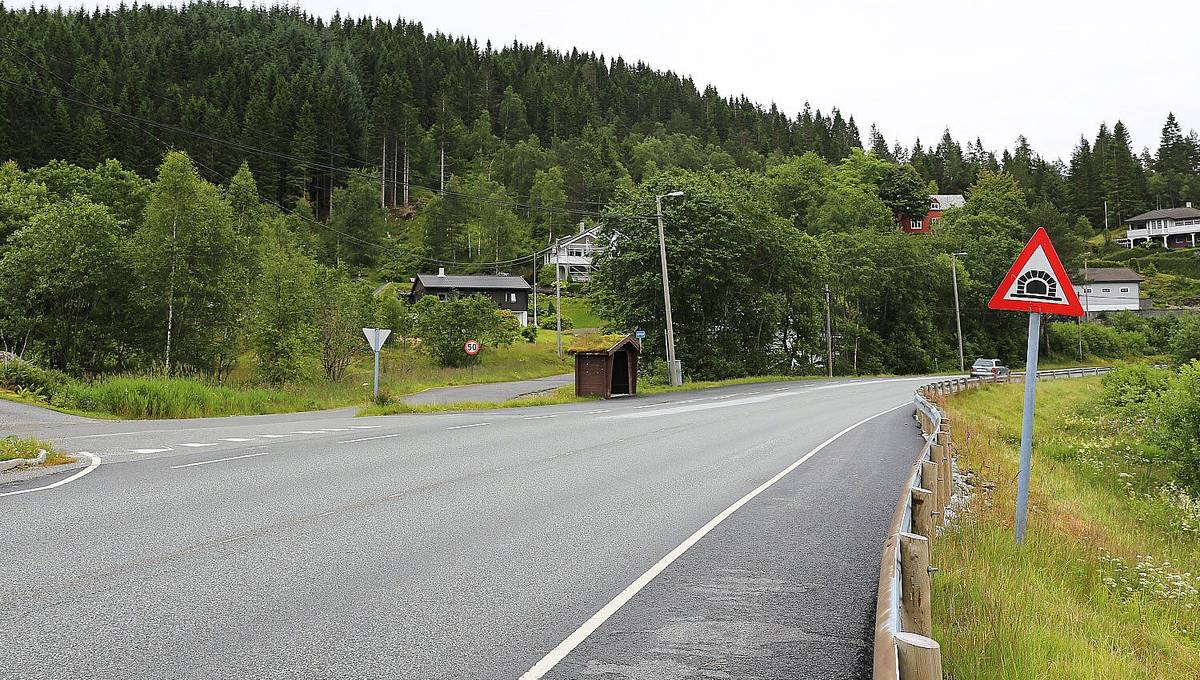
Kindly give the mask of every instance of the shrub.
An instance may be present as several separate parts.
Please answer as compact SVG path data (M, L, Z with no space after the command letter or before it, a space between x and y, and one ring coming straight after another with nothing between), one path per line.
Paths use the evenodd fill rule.
M412 308L415 318L414 335L421 340L420 349L434 358L442 366L447 367L472 365L478 361L478 355L473 357L464 353L463 346L468 339L474 339L483 344L485 353L489 347L510 346L520 335L519 324L511 312L498 310L494 301L482 294L450 298L443 302L432 296L422 297Z
M50 400L63 392L72 381L66 374L55 370L40 368L31 363L21 360L0 362L0 387L15 392L27 392Z
M1139 364L1124 364L1117 367L1102 378L1105 402L1115 407L1144 406L1159 396L1167 386L1171 376L1169 371Z
M536 343L538 336L538 328L530 324L521 329L521 336L529 343Z
M1153 425L1151 429L1151 439L1162 448L1176 465L1176 476L1181 483L1194 491L1200 490L1200 361L1193 361L1182 366L1157 399L1152 402Z
M1169 350L1176 364L1182 365L1200 358L1200 316L1190 315L1181 318L1169 342Z

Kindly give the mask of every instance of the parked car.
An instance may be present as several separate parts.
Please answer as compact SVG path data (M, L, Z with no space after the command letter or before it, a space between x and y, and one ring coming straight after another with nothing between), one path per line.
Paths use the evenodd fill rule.
M971 377L988 378L996 378L1007 377L1011 370L997 359L986 359L980 358L973 363L970 374Z

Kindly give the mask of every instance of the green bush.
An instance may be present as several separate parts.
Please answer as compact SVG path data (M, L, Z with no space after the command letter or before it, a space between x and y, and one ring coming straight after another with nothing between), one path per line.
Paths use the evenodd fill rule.
M1190 315L1180 319L1174 333L1172 334L1169 344L1169 350L1176 364L1182 365L1200 358L1200 316Z
M1163 449L1174 464L1176 477L1180 482L1194 491L1200 490L1200 361L1193 361L1180 367L1178 374L1172 378L1151 407L1151 439Z
M62 393L72 381L70 377L60 371L40 368L31 363L24 361L0 362L0 387L15 392L27 392L49 400Z
M1171 377L1170 371L1139 364L1122 364L1100 379L1104 389L1104 399L1107 404L1118 407L1139 407L1147 405L1160 395L1167 386Z
M536 343L538 336L538 328L530 324L521 329L521 336L529 343Z
M1047 332L1051 353L1060 356L1076 356L1082 340L1083 355L1104 358L1120 358L1150 354L1151 346L1146 334L1138 330L1125 330L1093 322L1078 323L1068 322L1055 322L1048 325Z

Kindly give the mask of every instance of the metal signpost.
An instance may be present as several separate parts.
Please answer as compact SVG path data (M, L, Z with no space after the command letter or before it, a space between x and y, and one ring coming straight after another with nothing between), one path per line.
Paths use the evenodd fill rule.
M379 391L379 380L380 352L381 348L391 333L391 329L369 328L362 328L363 332L374 353L374 366L373 399L377 399Z
M1032 440L1041 317L1043 313L1081 317L1083 309L1066 272L1044 228L1039 228L1027 244L989 302L990 309L1026 312L1030 314L1029 320L1024 387L1024 399L1015 525L1015 542L1021 544L1025 534L1032 456Z
M463 348L465 353L469 356L474 357L481 351L481 343L474 339L468 339L464 344ZM470 379L473 383L474 364L473 362L470 367Z

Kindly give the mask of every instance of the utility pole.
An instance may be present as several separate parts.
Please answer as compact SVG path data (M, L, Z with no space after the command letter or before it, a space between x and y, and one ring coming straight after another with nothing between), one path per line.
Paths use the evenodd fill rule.
M961 321L959 299L956 270L956 258L960 256L966 256L965 252L952 253L952 277L954 294L956 325L958 338L958 344L960 363L960 371L965 371L965 359L963 345L963 338L961 326Z
M533 290L532 294L533 304L533 324L535 329L539 328L538 323L537 289L538 282L537 281L538 270L537 261L537 253L535 252L532 257L532 268Z
M833 361L832 348L831 319L830 288L827 284L824 286L825 300L826 324L827 364L827 377L833 377Z
M381 169L381 186L380 205L381 209L387 209L387 170L388 166L387 161L387 138L385 134L382 140Z
M1082 321L1086 319L1090 309L1088 298L1089 285L1088 278L1088 261L1085 256L1084 263L1084 278L1082 284L1084 299L1084 315L1077 318L1078 332L1078 358L1081 362L1083 358L1083 330Z
M683 195L683 191L675 191L662 195L656 196L656 211L662 275L666 327L666 347L669 381L672 386L682 386L682 378L676 362L671 303L663 220L662 199L668 197L679 197Z
M556 325L557 353L560 360L563 356L562 341L561 306L561 281L559 280L560 270L560 266L556 258L555 269L556 307Z

